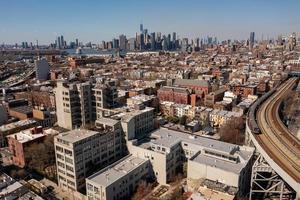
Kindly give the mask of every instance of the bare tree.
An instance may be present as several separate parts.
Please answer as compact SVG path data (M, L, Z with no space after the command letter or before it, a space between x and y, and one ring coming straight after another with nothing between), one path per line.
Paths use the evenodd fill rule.
M135 193L134 194L132 198L132 200L140 200L142 199L148 194L152 191L153 185L148 183L145 181L141 181L138 186Z
M228 121L219 129L220 139L222 141L235 144L242 144L244 143L244 139L245 123L243 118L235 118Z

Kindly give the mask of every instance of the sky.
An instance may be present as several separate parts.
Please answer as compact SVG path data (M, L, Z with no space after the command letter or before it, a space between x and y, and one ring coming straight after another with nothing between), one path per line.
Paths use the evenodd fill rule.
M0 43L10 44L19 43L23 41L34 42L38 40L40 44L46 44L53 43L55 39L58 35L64 35L65 40L73 42L76 38L85 43L90 41L94 43L99 43L103 40L110 40L117 37L121 34L125 34L127 38L134 37L135 33L139 31L139 24L142 22L149 32L162 32L163 34L176 32L180 38L185 37L194 38L199 37L216 36L219 40L232 39L248 39L251 31L255 31L256 39L276 38L280 34L286 35L296 31L298 38L300 33L300 0L0 0Z

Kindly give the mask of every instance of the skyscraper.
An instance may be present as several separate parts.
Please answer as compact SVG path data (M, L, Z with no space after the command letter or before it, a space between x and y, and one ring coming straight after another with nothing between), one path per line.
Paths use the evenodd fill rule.
M119 36L120 50L126 50L126 36L122 34L122 35Z
M176 40L176 32L173 32L173 34L172 41L175 42Z
M140 31L142 34L144 29L143 28L143 24L141 22L140 27Z
M151 49L152 51L156 50L155 46L156 47L155 43L156 45L155 38L155 32L154 32L152 33L151 34L151 40L150 38L151 42Z
M57 38L57 44L56 48L61 49L62 44L61 46L62 43L61 42L61 37L59 35Z
M113 39L113 48L115 49L119 48L119 40L117 39Z
M181 47L182 51L185 51L183 52L187 51L188 45L188 38L184 38L182 39L182 43Z
M64 48L65 44L64 38L62 34L60 37L61 41L60 39L61 45L61 47Z
M171 38L171 34L168 34L167 39L167 44L168 50L171 50L172 48Z
M145 34L141 33L138 38L139 50L144 50L145 48L144 49L145 46L144 39L144 35Z
M76 42L76 47L80 46L79 45L79 40L77 38L76 40L75 44Z
M250 49L252 49L254 45L255 37L255 32L250 32L249 46Z
M176 32L173 32L172 39L172 49L176 50L175 49L177 48L176 41Z
M136 39L134 38L130 38L128 44L129 42L129 49L130 51L134 51L135 49L136 43Z

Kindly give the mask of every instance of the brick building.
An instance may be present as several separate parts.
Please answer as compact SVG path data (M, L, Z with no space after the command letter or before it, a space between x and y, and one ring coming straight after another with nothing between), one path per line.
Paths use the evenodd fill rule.
M233 86L233 90L234 94L239 95L241 95L243 97L247 97L249 95L256 95L257 91L257 85L236 85L238 86Z
M157 91L157 95L159 99L159 101L168 101L183 104L190 104L190 92L187 88L179 87L173 87L165 86L163 87Z
M193 93L197 95L197 97L202 98L204 98L212 89L208 81L195 79L176 79L173 84L174 86L185 87L192 90Z
M14 165L15 165L22 168L26 166L27 162L25 152L26 152L26 148L30 147L33 143L41 142L44 138L47 135L43 133L42 128L43 127L37 127L29 129L13 134L7 136L9 149L12 154L12 158Z

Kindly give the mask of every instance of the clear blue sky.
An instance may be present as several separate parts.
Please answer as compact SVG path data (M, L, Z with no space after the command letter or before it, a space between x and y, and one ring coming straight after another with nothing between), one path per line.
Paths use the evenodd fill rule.
M277 36L279 34L288 34L295 31L298 38L300 31L300 0L0 0L0 43L12 43L24 41L34 41L38 39L40 43L46 43L53 42L58 34L63 34L67 41L74 40L78 37L80 41L86 42L90 41L98 43L103 40L109 40L123 33L130 37L134 36L135 32L139 31L139 25L142 21L145 27L151 32L157 32L168 33L174 31L178 33L180 37L203 37L209 35L216 36L221 39L245 39L249 37L249 32L252 31L256 32L256 37L260 39L263 33L265 38Z

